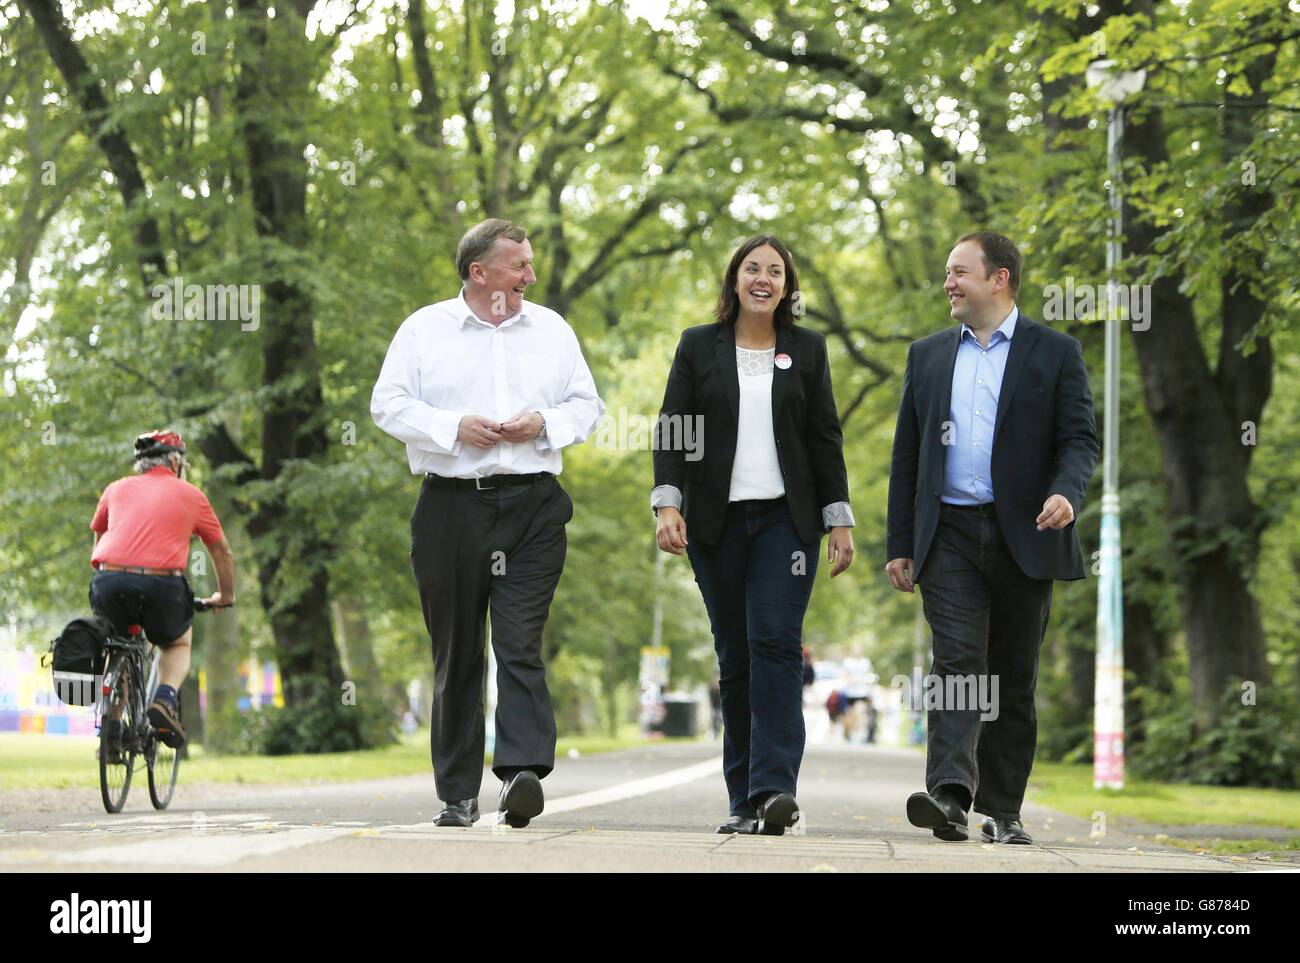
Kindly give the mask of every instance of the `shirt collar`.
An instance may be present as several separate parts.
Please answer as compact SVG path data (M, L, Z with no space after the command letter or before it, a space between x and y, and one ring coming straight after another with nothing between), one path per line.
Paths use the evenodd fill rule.
M1015 332L1018 315L1018 308L1014 303L1011 310L990 337L988 345L993 346L997 337L1000 333L1003 340L1010 341ZM963 341L968 335L972 339L977 340L974 331L967 325L963 323L961 333Z
M463 286L457 298L457 311L459 321L462 327L467 324L473 323L492 326L477 316L465 298L465 290ZM502 328L517 323L523 323L529 320L528 307L528 302L524 300L521 304L521 310L514 315L504 320L498 325L491 327Z

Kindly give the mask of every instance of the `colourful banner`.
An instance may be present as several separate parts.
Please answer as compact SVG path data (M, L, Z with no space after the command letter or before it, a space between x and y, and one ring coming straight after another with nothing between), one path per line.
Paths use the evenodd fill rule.
M42 653L28 648L22 650L0 649L0 731L53 735L93 735L97 732L94 707L67 706L59 700L54 690L50 667L40 665ZM246 660L238 665L241 696L237 703L241 711L270 706L283 707L284 703L281 679L276 664L270 660L259 664ZM200 692L200 713L207 715L206 674L200 669L198 676Z
M51 669L40 665L41 654L30 648L24 650L0 649L0 732L16 732L55 735L93 735L96 731L94 707L66 706L58 699L53 687Z

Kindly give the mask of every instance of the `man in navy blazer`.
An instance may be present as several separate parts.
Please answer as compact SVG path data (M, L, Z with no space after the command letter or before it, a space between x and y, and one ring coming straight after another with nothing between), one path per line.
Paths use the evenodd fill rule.
M1010 239L990 231L962 236L948 259L944 288L956 326L914 342L909 349L892 456L887 529L887 573L894 588L909 593L918 584L933 639L933 667L927 683L928 730L926 792L913 794L906 807L911 822L946 840L968 839L967 812L972 807L986 815L981 834L987 842L1030 843L1019 814L1036 747L1035 689L1039 651L1049 616L1053 579L1083 579L1086 570L1074 526L1099 450L1087 373L1078 340L1031 321L1015 305L1023 259Z

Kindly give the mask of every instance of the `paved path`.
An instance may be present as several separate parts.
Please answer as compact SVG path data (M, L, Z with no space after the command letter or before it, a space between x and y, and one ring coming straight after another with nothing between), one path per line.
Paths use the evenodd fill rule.
M1030 847L998 847L973 841L945 844L906 823L902 802L922 782L924 758L916 751L860 746L811 747L801 775L800 800L806 814L804 834L779 838L716 836L711 830L727 814L717 743L667 745L562 760L546 782L547 811L524 830L494 825L498 781L486 773L480 807L486 815L474 829L440 829L430 823L438 809L432 775L339 784L286 787L228 786L187 787L183 778L170 811L154 813L143 784L133 789L124 814L104 814L96 792L0 793L0 871L121 870L234 871L438 871L443 870L634 871L1167 871L1226 872L1300 865L1235 857L1200 856L1113 831L1093 838L1090 823L1030 804L1024 818L1037 843Z

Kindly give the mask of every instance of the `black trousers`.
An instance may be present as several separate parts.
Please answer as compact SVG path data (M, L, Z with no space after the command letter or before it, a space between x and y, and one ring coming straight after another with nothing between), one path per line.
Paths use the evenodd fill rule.
M564 563L567 546L565 526L572 516L572 501L552 475L530 484L483 490L442 488L426 479L411 519L412 565L432 646L434 669L431 754L439 798L450 802L478 797L485 753L485 714L486 620L490 611L493 645L498 665L498 697L493 771L500 777L527 768L544 778L554 767L556 727L541 654L543 630Z
M687 551L709 616L719 663L721 708L724 720L723 765L731 815L753 817L761 800L775 791L794 794L804 749L802 627L817 569L820 545L801 541L784 497L773 500L729 503L720 540L714 547L688 541Z
M1040 649L1050 613L1052 581L1028 578L1013 559L991 508L960 508L944 504L930 553L920 577L924 613L934 636L931 681L937 696L942 683L943 698L928 701L927 792L954 783L970 792L975 811L1002 818L1018 818L1036 749L1035 691ZM991 699L991 711L984 711L971 696L978 685ZM973 685L961 686L959 677L969 677Z
M165 648L170 647L190 629L194 614L193 606L194 594L185 576L161 576L127 572L97 571L92 580L89 595L92 610L110 621L120 632L125 633L132 624L140 624L151 644Z

